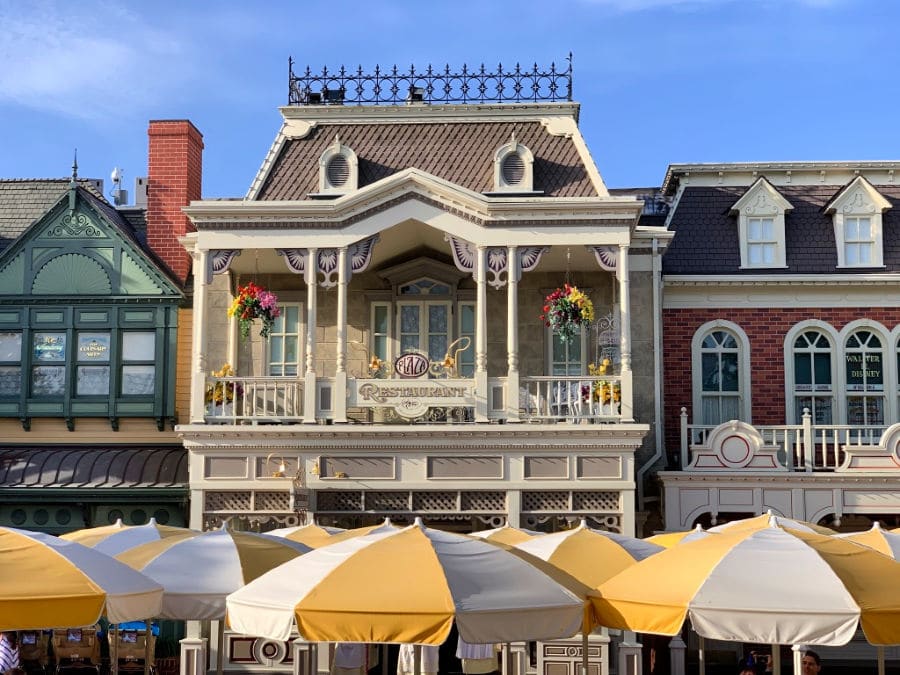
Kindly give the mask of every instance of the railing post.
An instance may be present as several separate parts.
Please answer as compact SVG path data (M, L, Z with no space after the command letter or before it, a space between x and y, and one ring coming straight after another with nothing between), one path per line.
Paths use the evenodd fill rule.
M809 408L804 408L802 417L803 435L803 454L804 470L807 472L812 472L814 467L814 445L813 440L812 417Z
M509 652L510 660L510 668L506 671L511 675L526 675L527 659L527 643L523 642L514 642L510 644Z
M688 415L686 407L682 407L680 414L680 433L681 469L684 470L689 463L688 421Z
M207 669L206 638L185 638L180 641L180 675L205 675Z

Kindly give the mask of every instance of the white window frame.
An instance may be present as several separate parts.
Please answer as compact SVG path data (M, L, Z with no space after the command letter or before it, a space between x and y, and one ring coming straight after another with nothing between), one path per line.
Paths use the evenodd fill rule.
M303 302L280 302L278 306L283 317L286 316L285 309L289 307L297 309L297 321L298 359L296 364L297 370L297 375L272 375L272 347L272 337L295 335L287 330L281 333L276 333L273 326L269 339L265 340L265 368L268 377L300 377L305 371L305 315ZM279 365L283 368L286 363L283 359L284 351L282 348L282 360ZM285 319L285 328L287 328L287 323Z
M771 269L786 268L785 215L794 208L765 178L760 177L731 208L731 213L738 215L741 264L741 269ZM772 240L755 241L750 238L751 223L755 220L772 220ZM774 254L771 262L755 263L751 262L751 247L758 244L774 246Z
M376 356L383 360L387 364L392 363L395 351L395 346L393 342L393 303L386 301L372 301L370 304L370 323L369 344L368 346L370 358ZM379 354L375 344L376 338L380 335L376 328L375 320L377 308L385 309L387 316L387 331L384 335L385 339L385 354ZM369 364L365 364L366 370Z
M738 346L738 391L737 395L739 402L740 420L752 425L752 389L750 361L751 354L749 338L742 328L738 324L724 320L715 320L703 324L696 330L692 339L692 401L694 424L700 424L702 419L702 402L704 397L702 387L702 344L707 335L715 331L723 331L730 332L734 337Z
M887 332L880 323L866 320L858 320L847 325L840 332L840 344L841 352L838 370L840 381L840 396L838 402L842 417L840 421L844 424L851 424L848 413L848 399L851 395L855 397L874 398L880 397L882 401L883 418L882 423L874 426L888 426L891 422L890 392L894 390L891 364L887 360L893 356L888 330ZM883 379L881 392L864 390L851 392L847 389L848 385L846 374L846 358L848 351L847 342L851 335L860 331L866 331L871 333L879 339L881 343L882 367ZM866 426L873 426L867 421Z
M838 268L883 268L883 212L891 208L891 203L883 196L862 176L857 176L853 181L838 193L826 207L826 212L832 214L835 239L837 248ZM870 238L863 241L871 243L872 256L870 262L850 264L847 259L847 245L859 242L847 239L846 230L849 219L868 218L870 223Z
M840 390L839 383L842 377L839 367L839 359L842 353L841 343L837 331L828 323L816 320L810 320L796 324L785 334L784 349L785 397L786 421L799 420L803 411L797 409L797 398L805 394L813 397L816 392L797 392L796 387L796 377L794 365L794 344L800 334L811 331L815 331L824 334L830 344L831 355L830 362L832 382L831 387L832 424L837 424L842 417L841 406L838 396Z
M433 299L425 299L429 296L418 296L419 299L414 300L398 299L395 304L396 312L394 319L395 334L394 339L395 354L399 356L403 353L401 342L401 329L402 307L416 306L420 309L419 338L420 352L431 357L428 352L428 306L444 306L447 310L447 347L453 340L453 329L455 320L454 303L450 296L433 296ZM415 296L402 296L406 298ZM436 357L441 358L443 354Z
M582 326L579 337L581 352L579 373L568 373L565 375L558 375L559 377L570 376L583 375L587 374L588 352L589 348L588 331ZM545 327L546 335L546 355L545 372L548 376L552 376L556 375L553 371L554 360L553 359L553 345L556 337L550 327ZM566 363L574 362L567 359Z

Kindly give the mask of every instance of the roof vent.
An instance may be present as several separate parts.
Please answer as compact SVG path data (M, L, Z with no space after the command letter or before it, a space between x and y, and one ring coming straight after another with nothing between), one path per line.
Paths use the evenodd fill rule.
M501 169L503 181L507 186L512 186L521 184L525 175L525 164L521 155L515 152L507 155L503 160Z
M349 147L342 144L340 138L336 135L333 142L322 154L319 159L319 192L312 196L317 197L336 197L357 189L358 183L358 160L354 151Z
M333 156L327 164L326 177L329 187L336 188L344 187L349 179L350 171L350 167L346 157L341 154Z

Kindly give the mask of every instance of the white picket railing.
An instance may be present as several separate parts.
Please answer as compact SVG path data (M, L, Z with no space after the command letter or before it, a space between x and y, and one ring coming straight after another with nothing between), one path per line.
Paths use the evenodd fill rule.
M599 378L595 376L527 376L520 379L519 405L521 419L540 421L570 421L587 420L612 422L621 419L621 382L619 376L603 376Z
M245 421L298 422L303 420L303 401L304 381L291 377L256 377L229 376L227 377L207 377L207 392L217 392L216 401L206 403L206 421L214 423L234 423Z

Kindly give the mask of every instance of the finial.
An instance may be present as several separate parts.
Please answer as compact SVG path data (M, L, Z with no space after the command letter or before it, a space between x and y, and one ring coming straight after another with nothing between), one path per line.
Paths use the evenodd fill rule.
M423 520L420 516L416 516L414 520L414 524L413 525L418 528L423 530L425 529L425 525Z
M72 170L72 174L69 187L70 187L68 199L68 212L70 216L74 213L76 204L77 178L77 171L78 167L77 162L77 147L74 151Z
M78 175L77 172L78 168L77 159L77 148L75 148L74 151L72 170L72 174L71 181L73 185L77 182Z

